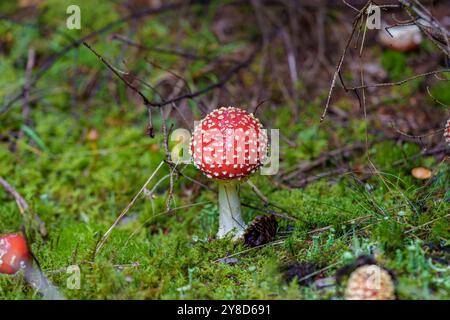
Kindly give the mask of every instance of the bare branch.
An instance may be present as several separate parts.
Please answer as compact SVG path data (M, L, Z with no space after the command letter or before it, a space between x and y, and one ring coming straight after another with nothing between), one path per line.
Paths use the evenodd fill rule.
M394 86L401 85L410 81L414 80L418 78L444 73L450 72L450 69L440 69L442 70L437 70L420 74L411 77L395 82L378 83L372 84L362 85L348 88L348 90L354 90L367 88L372 87L381 87Z
M13 196L19 208L19 210L22 216L25 216L26 212L30 212L30 209L28 204L22 196L3 178L0 175L0 184L5 190L7 192L12 196ZM34 218L36 222L37 222L39 226L39 230L40 234L44 237L48 235L45 224L38 215L34 213Z

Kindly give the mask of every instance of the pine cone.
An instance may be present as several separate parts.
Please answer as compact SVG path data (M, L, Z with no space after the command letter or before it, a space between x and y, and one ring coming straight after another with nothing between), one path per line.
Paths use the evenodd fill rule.
M245 232L244 237L245 245L250 247L254 247L262 245L271 242L276 234L277 228L277 222L275 217L271 215L272 216L258 216L250 223Z
M311 263L303 262L297 262L286 266L282 268L286 282L290 283L295 277L299 285L304 286L308 285L314 282L315 277L307 277L316 272L319 268L315 265Z
M395 300L395 286L391 275L385 270L376 265L372 264L373 265L365 265L356 269L350 276L345 293L345 300Z

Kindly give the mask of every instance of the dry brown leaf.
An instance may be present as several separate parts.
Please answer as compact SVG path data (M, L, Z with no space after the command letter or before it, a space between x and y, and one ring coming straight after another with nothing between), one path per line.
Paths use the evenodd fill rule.
M157 144L151 144L150 148L152 152L159 152L160 150L160 146Z
M19 0L19 7L24 8L24 7L37 6L39 5L44 1L40 0Z

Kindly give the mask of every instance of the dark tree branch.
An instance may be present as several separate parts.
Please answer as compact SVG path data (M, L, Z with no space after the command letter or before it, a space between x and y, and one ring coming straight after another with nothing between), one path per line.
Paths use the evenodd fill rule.
M91 52L95 54L98 59L109 69L123 82L132 90L139 95L142 99L145 106L150 106L151 104L147 97L138 89L131 83L123 77L119 71L114 67L87 43L83 42L84 46L86 46Z
M32 86L36 84L48 70L52 67L55 62L64 56L73 49L78 47L85 42L118 26L131 20L140 19L146 16L158 14L178 9L187 5L199 3L208 4L209 0L196 0L184 1L182 0L178 2L163 5L158 8L150 8L131 13L115 21L109 23L85 36L73 41L64 48L48 57L44 62L40 68L35 74L31 82ZM0 110L0 114L5 113L15 103L24 97L23 89L22 91L6 102Z
M128 38L122 35L118 34L114 34L111 38L113 40L117 40L144 51L154 52L171 55L179 56L186 59L193 60L202 60L219 62L224 63L231 63L235 64L240 62L236 60L224 58L207 56L208 55L200 55L189 52L173 49L156 47L152 47L135 42Z
M160 102L155 102L151 101L136 87L128 81L120 74L115 67L114 67L107 61L88 44L84 42L82 43L100 59L105 66L109 69L121 80L131 89L141 97L145 106L157 107L161 107L181 101L187 99L192 99L199 96L203 95L217 88L223 87L232 77L240 71L250 66L254 59L257 53L260 49L259 44L256 48L248 58L242 62L233 67L226 73L220 77L218 81L206 87L195 92L191 92L177 96L177 97Z

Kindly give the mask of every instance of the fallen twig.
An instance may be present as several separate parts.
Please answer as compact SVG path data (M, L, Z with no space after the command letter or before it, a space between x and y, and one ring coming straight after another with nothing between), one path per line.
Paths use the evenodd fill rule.
M293 217L282 214L269 209L263 208L258 208L251 205L245 203L241 203L242 206L269 214L283 218L289 220L294 221L298 221L298 219Z
M23 197L8 183L5 179L0 176L0 185L2 185L5 190L6 191L12 196L13 196L19 208L20 213L21 213L23 217L28 212L30 212L29 206ZM36 213L30 213L34 216L34 220L38 223L39 227L39 233L44 237L48 235L47 230L45 224L41 219Z
M161 161L157 168L155 170L132 200L121 213L116 219L109 229L106 232L101 239L97 245L95 250L95 254L97 254L104 244L109 237L112 231L117 225L122 218L126 215L129 210L133 205L142 192L144 191L146 187L150 182L165 162Z
M35 60L35 50L31 47L28 52L28 57L25 74L24 95L23 113L24 123L29 126L31 124L30 113L31 113L30 106L30 99L31 81L32 71L34 66Z
M367 84L353 87L349 87L348 90L354 90L367 88L372 87L381 87L394 86L401 85L408 82L416 79L422 77L444 73L450 72L450 69L440 69L442 70L437 70L420 74L411 77L395 82L387 82L383 83Z
M265 244L247 249L221 258L217 259L211 262L215 263L219 262L225 259L226 259L243 254L256 249L262 248L262 247L275 245L284 244L285 240L286 239L281 239L283 240L279 240Z
M307 172L325 163L331 159L335 159L338 157L347 157L351 153L355 152L359 150L363 150L366 143L358 142L353 144L346 146L341 147L325 153L321 155L317 158L313 160L301 163L295 168L283 174L282 173L283 180L290 180L296 177L298 174ZM379 141L380 140L375 140L372 144Z
M186 59L193 60L199 60L214 61L222 63L233 63L235 64L240 62L233 59L222 58L218 57L217 58L204 55L200 55L175 49L164 48L156 47L152 47L135 42L128 38L122 35L118 34L114 34L111 38L113 40L117 40L125 43L131 46L139 49L145 51L161 53L171 55L179 56Z

